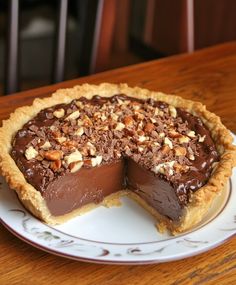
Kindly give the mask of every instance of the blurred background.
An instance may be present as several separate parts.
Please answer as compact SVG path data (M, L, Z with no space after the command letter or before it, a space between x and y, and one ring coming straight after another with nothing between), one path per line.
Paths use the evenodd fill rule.
M18 29L19 51L17 61L17 76L19 83L16 90L24 90L50 84L57 81L52 74L54 69L57 40L58 22L61 2L67 3L66 22L65 68L62 76L59 80L65 80L74 78L119 67L192 51L220 43L236 40L236 19L235 15L236 7L236 0L99 0L16 0L9 1L0 0L0 95L7 93L4 83L9 65L9 41L7 45L11 31L9 27L10 4L17 1L19 13Z

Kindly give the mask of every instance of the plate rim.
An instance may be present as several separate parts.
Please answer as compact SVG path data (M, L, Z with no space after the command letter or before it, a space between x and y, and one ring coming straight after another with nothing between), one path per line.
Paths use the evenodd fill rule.
M10 227L0 218L0 221L3 226L11 233L22 241L33 247L48 253L61 257L76 261L98 264L113 265L141 265L156 264L170 262L190 258L213 249L221 245L230 240L234 237L236 237L236 231L234 232L225 239L219 241L208 247L201 250L196 251L193 253L188 254L182 257L170 258L162 260L158 259L142 260L135 260L129 261L119 260L121 261L115 260L109 260L111 259L106 260L94 258L87 258L80 256L76 256L66 253L62 253L37 243L21 235L16 231Z

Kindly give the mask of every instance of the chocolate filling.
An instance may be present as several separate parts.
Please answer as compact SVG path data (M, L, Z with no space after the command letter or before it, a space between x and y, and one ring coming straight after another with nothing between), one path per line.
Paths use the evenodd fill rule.
M129 160L127 170L127 184L128 188L132 190L137 194L160 213L167 216L173 220L177 220L181 216L182 208L179 201L178 202L178 197L175 192L172 185L167 181L163 179L158 178L154 173L147 170L143 168L132 160Z
M73 210L89 203L100 203L107 196L124 188L124 160L118 160L109 164L105 164L98 167L90 168L81 168L81 170L76 173L69 173L66 175L62 176L50 183L47 189L43 194L43 196L46 201L51 214L56 216L71 212Z
M108 98L95 96L90 100L82 98L69 104L62 104L43 110L33 119L24 125L22 129L18 131L13 141L12 156L28 182L40 191L46 202L51 213L55 216L62 215L89 203L100 203L105 197L122 189L127 188L133 191L159 212L173 220L178 220L181 215L183 207L187 204L191 191L195 191L206 183L210 175L213 163L218 160L216 149L209 132L200 119L181 109L172 107L165 103L155 101L150 99L145 101L131 98L121 94ZM72 160L75 155L82 158Z

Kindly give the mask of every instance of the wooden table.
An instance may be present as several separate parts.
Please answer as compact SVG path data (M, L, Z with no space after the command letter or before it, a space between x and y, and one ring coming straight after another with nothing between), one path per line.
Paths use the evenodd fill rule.
M183 260L162 264L138 266L127 266L101 265L78 262L55 256L36 249L13 236L4 227L0 226L0 285L25 284L31 284L35 285L42 284L92 284L166 284L236 284L236 237L232 238L224 244L208 252ZM132 86L136 85L147 88L180 95L184 97L202 101L210 110L221 116L223 123L235 133L236 131L236 42L226 44L202 50L192 54L176 56L127 67L83 78L73 80L0 98L0 119L7 118L14 108L31 103L36 96L47 96L55 90L62 87L68 87L86 82L92 83L109 82L126 82Z

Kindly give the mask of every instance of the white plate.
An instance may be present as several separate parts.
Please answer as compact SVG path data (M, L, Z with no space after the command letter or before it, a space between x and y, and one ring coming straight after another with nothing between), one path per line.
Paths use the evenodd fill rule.
M216 200L203 222L190 232L174 237L167 234L159 234L155 227L155 220L143 209L133 201L127 198L122 199L123 203L121 207L108 208L100 207L80 217L78 217L62 225L52 227L45 224L34 217L23 207L17 198L14 191L10 190L4 180L0 178L1 187L0 194L1 207L0 208L0 219L3 225L12 233L24 241L38 248L51 253L72 259L91 262L113 264L141 264L167 262L184 258L198 254L206 251L217 246L236 234L236 209L235 205L236 197L236 170L234 169L229 185Z

